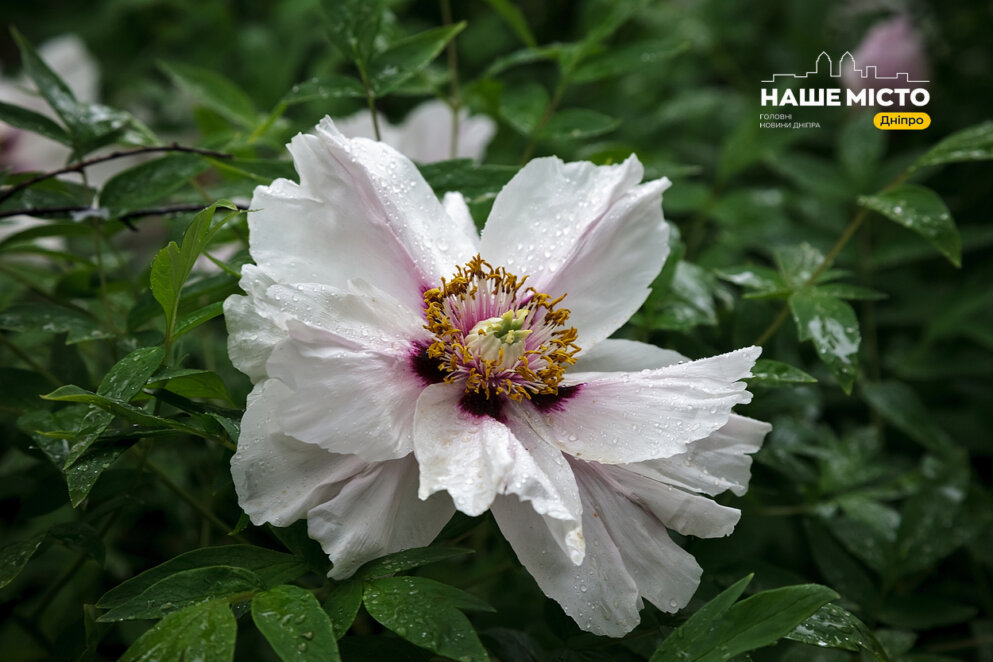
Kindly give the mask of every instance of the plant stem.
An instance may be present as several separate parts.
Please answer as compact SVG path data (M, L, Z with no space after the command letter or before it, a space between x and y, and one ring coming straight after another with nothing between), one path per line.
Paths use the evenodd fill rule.
M203 517L226 535L234 529L225 523L211 511L201 504L191 495L187 491L177 484L161 469L151 462L147 462L146 465L152 472L156 474L163 484L171 491L191 506ZM231 536L240 542L247 543L247 540L240 535Z
M125 222L130 219L151 216L200 211L207 205L199 204L179 204L132 211L117 217L120 221ZM0 212L0 218L22 215L58 215L97 210L89 206L65 206L60 207L26 208ZM237 208L241 210L248 210L246 205L236 204Z
M452 111L452 116L449 157L453 159L457 157L459 136L459 111L461 107L457 61L457 53L453 37L446 46L451 86L449 105ZM448 27L453 23L450 0L441 0L441 11L444 25Z
M166 152L180 152L197 154L222 159L231 159L234 155L215 151L183 146L175 143L167 146L155 146L126 150L116 151L109 154L80 161L60 169L38 175L12 186L0 194L0 202L4 201L19 191L45 180L53 178L59 175L82 171L90 166L108 161L135 155Z
M366 94L367 105L371 115L374 133L376 140L381 142L381 135L375 103L375 96L370 84L363 64L359 63L358 68L362 84Z
M566 76L562 76L559 80L553 95L542 116L532 132L528 143L522 155L519 163L522 165L528 161L531 157L537 144L538 136L551 118L560 103L568 84Z

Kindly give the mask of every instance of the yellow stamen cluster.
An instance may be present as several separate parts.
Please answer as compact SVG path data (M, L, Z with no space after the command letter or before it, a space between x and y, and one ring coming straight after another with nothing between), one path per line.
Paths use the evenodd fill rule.
M531 398L532 394L555 394L568 365L576 363L574 356L579 350L576 328L563 326L570 316L567 309L556 307L566 295L554 299L529 287L524 289L527 276L520 278L501 267L495 268L477 255L464 266L459 266L451 280L442 279L441 287L424 292L426 327L435 337L427 351L428 358L439 359L438 369L447 373L444 381L452 383L463 379L466 392L502 395L516 401ZM492 351L479 353L479 338L469 341L473 319L491 324L477 324L475 333L485 333L484 327L503 329L513 322L513 328L506 328L496 357ZM523 342L532 335L532 349L507 355L504 348Z

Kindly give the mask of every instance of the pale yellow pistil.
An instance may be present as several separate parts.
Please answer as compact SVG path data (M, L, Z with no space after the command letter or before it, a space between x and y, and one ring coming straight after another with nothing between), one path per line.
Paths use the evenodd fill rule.
M525 353L525 338L533 332L522 328L529 311L525 308L506 312L498 317L494 317L478 322L466 336L466 346L477 356L491 362L501 369L512 369Z

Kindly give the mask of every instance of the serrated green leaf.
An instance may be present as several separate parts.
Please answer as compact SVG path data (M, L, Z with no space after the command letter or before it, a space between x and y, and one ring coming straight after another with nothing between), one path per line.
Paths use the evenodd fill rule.
M945 138L918 159L914 166L916 168L953 162L985 160L993 159L993 123L989 121L957 132Z
M417 577L387 577L366 582L362 601L371 616L386 627L408 641L443 656L468 662L486 662L489 658L474 629L459 608L490 608L476 598L457 589L428 579Z
M357 579L366 579L393 574L406 570L443 561L473 553L473 550L453 547L424 547L400 551L368 562L358 569L353 576Z
M148 206L163 199L187 185L189 181L209 168L208 164L196 154L172 154L161 158L141 163L114 175L104 186L100 193L99 202L101 206L110 210L112 215L117 216Z
M695 660L706 653L709 637L719 626L723 617L748 586L753 576L748 575L720 593L693 614L687 621L668 636L650 658L650 662L665 662L676 659L687 660Z
M6 103L0 102L0 120L10 125L23 130L33 132L66 145L71 145L71 138L66 130L47 117L26 108Z
M340 660L336 638L331 621L311 592L297 586L281 585L254 596L251 607L252 617L259 630L284 662L334 662Z
M10 543L0 549L0 588L5 587L18 576L45 540L44 534Z
M786 638L791 640L816 646L836 648L852 651L864 650L879 662L889 662L889 657L876 638L864 623L848 611L836 605L826 604L797 626Z
M86 341L110 338L112 334L104 331L96 320L79 309L44 303L24 303L12 305L0 312L0 329L15 331L39 331L47 333L67 333L66 344L73 344Z
M799 339L812 341L819 357L832 372L845 392L850 393L858 372L858 351L861 340L857 317L851 306L840 299L820 293L817 288L803 288L789 297L789 305L797 328Z
M541 130L541 138L548 140L582 140L608 133L620 126L621 121L617 119L596 111L585 109L566 109L554 114Z
M212 601L194 605L167 615L158 623L143 634L124 654L118 662L192 662L196 660L215 662L232 662L234 657L237 623L227 603L223 601Z
M128 620L160 618L171 612L199 603L242 596L265 588L264 583L255 573L240 567L218 565L185 570L168 576L153 584L136 596L112 609L98 618L98 622L112 622Z
M177 86L186 91L196 100L231 122L247 129L253 129L259 118L252 102L248 95L230 80L215 71L191 65L174 62L159 62L157 66L172 79Z
M466 27L465 21L453 25L433 28L397 41L384 51L372 57L368 67L368 78L370 87L376 96L382 96L394 90L415 74L423 69L438 56L447 43Z
M183 571L204 567L221 565L241 568L255 573L267 588L298 578L307 571L306 565L297 556L249 545L226 545L215 547L204 547L177 556L122 583L102 596L97 602L97 606L108 609L123 605L162 579Z
M817 383L815 378L803 371L789 364L777 361L765 359L758 359L752 369L752 377L748 379L749 384L767 386L787 386L797 384Z
M961 239L947 206L938 194L925 187L912 184L906 184L872 196L863 196L859 198L859 204L875 211L921 235L956 266L961 264Z
M356 580L345 580L334 584L330 593L322 608L328 615L332 623L336 638L340 639L347 633L355 619L362 602L363 586L361 582Z

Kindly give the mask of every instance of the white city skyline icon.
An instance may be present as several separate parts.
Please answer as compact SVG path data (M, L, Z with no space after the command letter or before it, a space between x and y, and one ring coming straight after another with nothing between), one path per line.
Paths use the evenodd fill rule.
M839 59L836 71L833 59L823 50L815 61L815 69L802 74L786 73L774 73L771 79L762 80L763 83L776 83L780 79L788 78L799 79L806 79L811 76L818 76L826 74L834 78L840 78L847 67L856 76L862 79L868 79L894 81L908 83L926 83L930 80L909 80L909 73L903 72L898 73L893 76L878 76L876 65L868 65L863 68L856 67L854 56L847 50ZM826 66L826 71L822 68Z

